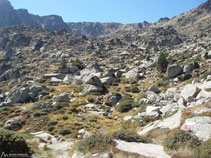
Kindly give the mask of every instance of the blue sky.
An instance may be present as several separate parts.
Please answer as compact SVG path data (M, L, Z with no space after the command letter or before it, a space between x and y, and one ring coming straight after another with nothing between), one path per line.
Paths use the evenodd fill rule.
M65 22L85 22L83 21L92 22L111 22L130 23L134 23L146 21L151 22L156 22L159 18L163 17L167 17L172 18L172 17L180 14L196 7L207 0L10 0L15 9L25 8L31 13L42 16L47 15L54 14L62 16Z

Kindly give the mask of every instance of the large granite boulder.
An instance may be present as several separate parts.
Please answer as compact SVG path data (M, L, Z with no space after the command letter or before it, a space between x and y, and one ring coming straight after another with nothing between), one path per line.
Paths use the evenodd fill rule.
M85 67L87 68L84 68L84 69L80 71L81 76L84 76L89 75L95 73L103 72L103 70L102 70L97 62L94 62L89 64Z
M102 86L101 79L100 81L99 77L91 75L87 76L86 75L83 79L84 83L87 84L98 86L102 87L100 86Z
M20 77L20 74L18 69L11 69L6 71L1 75L0 76L0 82L3 81L11 79L15 79Z
M170 79L175 77L181 74L182 72L182 68L177 64L172 64L174 65L170 65L167 67L166 76L169 80Z
M70 74L68 74L68 76L67 74L63 80L63 82L67 84L72 84L70 83L75 84L82 84L83 83L80 76L74 76Z
M135 79L139 77L140 77L138 70L139 69L133 69L127 72L122 74L122 76L124 76L128 79L133 79L134 78Z
M210 92L211 92L211 81L207 82L206 81L203 85L203 90Z
M101 86L99 86L88 84L87 83L84 87L82 94L83 92L83 94L94 93L102 93L104 90L105 89Z
M180 94L185 100L188 100L188 98L193 97L195 98L200 91L200 89L195 85L191 84L187 84L187 86L186 84Z
M24 103L30 101L30 99L29 92L30 92L29 88L21 87L16 89L11 93L11 97L10 98L13 103Z
M23 125L24 120L23 122L23 116L18 116L16 117L15 117L7 121L6 122L4 125L4 127L5 129L14 130L16 131L21 129Z

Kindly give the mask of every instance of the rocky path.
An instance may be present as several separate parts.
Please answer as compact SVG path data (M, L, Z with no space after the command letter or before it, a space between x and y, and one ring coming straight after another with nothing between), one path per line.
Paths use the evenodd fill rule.
M48 146L52 151L53 155L57 158L69 158L68 155L68 151L69 147L74 143L70 142L59 142L61 143L57 143L49 145Z
M116 147L120 150L133 153L137 153L144 156L155 158L170 158L170 156L165 153L163 147L164 146L153 144L136 143L134 142L127 142L120 140L115 140L117 144L118 145Z
M45 141L47 143L41 143L39 144L39 148L43 148L46 144L48 148L52 150L52 153L55 158L69 158L68 154L68 150L71 146L72 144L73 146L73 142L71 141L61 141L56 138L53 136L49 134L42 131L41 132L33 133L30 134L35 135L33 136L37 137Z

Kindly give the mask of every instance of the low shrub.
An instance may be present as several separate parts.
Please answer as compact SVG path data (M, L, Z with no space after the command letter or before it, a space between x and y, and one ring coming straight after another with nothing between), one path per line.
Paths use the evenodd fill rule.
M65 108L63 107L68 107L70 105L66 102L57 102L54 106L55 108L59 110L60 109Z
M48 115L47 114L46 112L36 112L31 115L34 117L39 117L44 115Z
M194 158L210 158L211 154L211 139L207 140L206 142L202 143L202 145L194 149L193 154L194 152Z
M58 134L62 135L63 136L69 135L71 133L69 129L59 129Z
M200 145L200 141L194 136L193 136L188 132L183 131L179 130L177 130L172 133L168 135L168 136L164 141L164 143L163 143L166 148L169 149L173 150L177 150L178 148L185 147L193 149L193 148L198 146Z
M42 103L38 101L38 102L33 103L32 105L32 109L40 109L40 108L42 104Z
M128 129L130 130L125 129L121 129L121 130L115 132L111 135L116 139L118 139L123 140L129 142L136 142L149 143L151 142L148 138L144 137L138 135L136 131L132 130Z
M83 91L84 87L85 86L81 86L79 87L78 87L75 89L74 90L75 93L79 93Z
M119 102L119 104L115 107L117 111L122 112L122 113L130 111L135 105L133 98L132 98L129 96L124 96Z
M78 142L76 146L76 149L80 152L84 153L88 153L92 152L95 153L99 153L104 152L108 150L113 146L116 144L114 142L112 136L108 135L100 134L96 135L94 135Z
M143 126L147 125L147 124L156 120L158 119L152 116L146 116L142 118L142 121L140 121L140 125Z
M139 88L135 86L136 87L132 87L131 90L132 93L139 93L140 92Z
M119 83L118 82L114 82L113 81L112 86L118 86Z
M57 123L57 121L49 121L47 125L50 126L55 126Z
M122 113L130 111L133 107L130 101L127 101L120 103L116 106L116 110Z
M75 66L82 70L83 68L84 70L85 66L79 59L77 59L72 62L72 66Z
M47 129L50 133L52 131L56 128L53 126L48 126Z
M62 118L63 120L67 120L68 118L68 116L63 116Z
M67 60L63 59L60 61L60 63L58 67L59 69L63 69L67 68Z
M145 93L141 93L139 96L139 99L147 98L147 95Z

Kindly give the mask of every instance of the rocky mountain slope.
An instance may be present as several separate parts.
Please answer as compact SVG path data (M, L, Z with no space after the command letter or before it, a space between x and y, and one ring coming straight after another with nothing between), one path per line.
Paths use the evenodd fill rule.
M208 1L202 4L198 7L180 15L173 18L165 23L162 24L162 26L173 25L176 29L184 34L189 35L193 35L200 36L207 32L210 32L211 11L211 1L209 0Z
M18 25L4 28L0 30L0 152L20 154L26 154L30 157L83 158L175 158L180 157L193 158L206 158L210 157L211 133L211 36L209 30L211 24L205 21L201 36L194 36L184 33L185 28L180 31L174 26L167 25L171 20L165 18L160 20L158 26L153 25L148 28L148 23L119 26L111 29L118 29L110 35L97 37L78 35L62 30L50 31L37 27ZM84 23L92 28L99 23ZM198 8L206 8L210 1L202 5ZM107 30L99 34L111 34ZM187 29L197 31L194 26ZM9 18L13 18L13 14L10 14ZM76 24L83 28L83 24ZM86 30L87 34L94 34ZM97 27L94 33L98 34ZM143 29L135 29L138 27Z
M68 23L69 27L70 27L71 31L72 32L79 35L93 36L97 37L100 36L111 35L116 32L121 31L136 30L141 29L147 27L149 27L151 24L147 22L140 23L136 24L129 24L111 23L98 23L86 22L82 22L80 23Z

